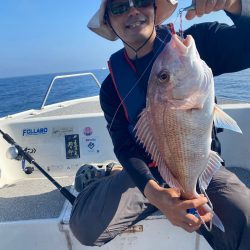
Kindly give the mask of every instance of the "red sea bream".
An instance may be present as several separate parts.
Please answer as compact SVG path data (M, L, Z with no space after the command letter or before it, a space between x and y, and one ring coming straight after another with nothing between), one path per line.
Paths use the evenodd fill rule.
M154 162L157 164L160 174L169 186L181 189L182 199L192 199L198 196L196 188L198 182L201 190L205 190L214 174L221 166L222 160L218 154L211 150L211 138L213 123L218 127L226 128L241 132L235 121L218 108L214 101L214 84L212 71L200 57L197 51L194 40L190 35L183 42L174 34L171 40L165 47L154 63L149 80L147 94L146 106L141 114L135 128L138 141L142 143ZM214 214L213 219L213 223L223 230L224 228L218 217ZM212 208L205 204L204 209L212 212Z

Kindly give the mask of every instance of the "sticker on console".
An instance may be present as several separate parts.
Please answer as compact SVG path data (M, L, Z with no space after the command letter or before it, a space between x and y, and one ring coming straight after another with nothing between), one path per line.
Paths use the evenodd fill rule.
M22 135L23 133L23 136L33 136L40 135L44 135L48 133L48 128L44 127L46 128L35 128L29 129L31 128L23 129Z
M75 134L71 135L65 135L65 143L66 155L66 159L75 159L80 158L80 151L79 136L78 134Z
M73 127L56 127L52 128L52 136L59 136L57 137L69 134L72 134L73 132Z
M89 138L83 138L83 144L84 152L85 154L92 153L98 153L100 152L99 141L97 137L93 137Z
M93 129L90 127L85 127L83 131L83 133L85 136L89 136L93 134Z

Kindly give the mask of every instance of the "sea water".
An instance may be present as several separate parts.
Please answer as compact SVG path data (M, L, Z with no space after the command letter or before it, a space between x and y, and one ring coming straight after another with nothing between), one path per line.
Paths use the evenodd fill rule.
M54 76L59 75L64 75L70 73L62 73L60 74L52 74L29 76L6 78L0 78L0 117L20 112L31 109L36 109L40 108L49 85ZM92 96L99 94L99 88L90 76L86 77L62 79L56 81L52 89L47 102L46 105L58 102L74 99ZM215 78L215 90L218 97L226 98L246 102L250 102L250 69L248 69L243 71L231 74L225 74ZM88 71L95 74L100 83L104 80L109 73L107 69L98 69L96 70ZM79 73L78 71L73 73Z

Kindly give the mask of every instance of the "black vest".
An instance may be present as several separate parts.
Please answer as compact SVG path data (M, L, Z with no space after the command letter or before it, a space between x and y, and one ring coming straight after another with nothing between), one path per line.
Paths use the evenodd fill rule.
M113 82L115 88L123 106L126 117L129 122L129 130L134 136L133 129L138 119L138 117L141 112L146 105L146 97L148 81L152 67L153 63L157 57L161 52L165 46L171 39L171 34L169 30L166 26L160 26L162 27L157 29L157 36L154 43L153 51L150 55L150 63L143 68L141 73L136 67L136 61L134 62L129 59L124 48L115 53L110 57L109 63L109 67Z

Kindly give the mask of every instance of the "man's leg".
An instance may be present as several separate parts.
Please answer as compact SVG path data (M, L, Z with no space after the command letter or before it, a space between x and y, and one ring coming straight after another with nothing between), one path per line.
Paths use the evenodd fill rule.
M124 170L115 174L98 180L88 185L78 196L73 206L70 221L70 227L73 233L82 244L91 246L96 245L100 246L106 243L125 230L130 226L145 218L156 210L142 194L125 171Z
M208 187L207 192L209 198L213 204L215 213L217 214L222 221L225 228L225 234L221 231L215 226L213 226L212 233L209 232L202 226L199 232L202 233L212 247L213 249L220 250L250 250L250 190L232 173L224 168L223 168L216 173Z

